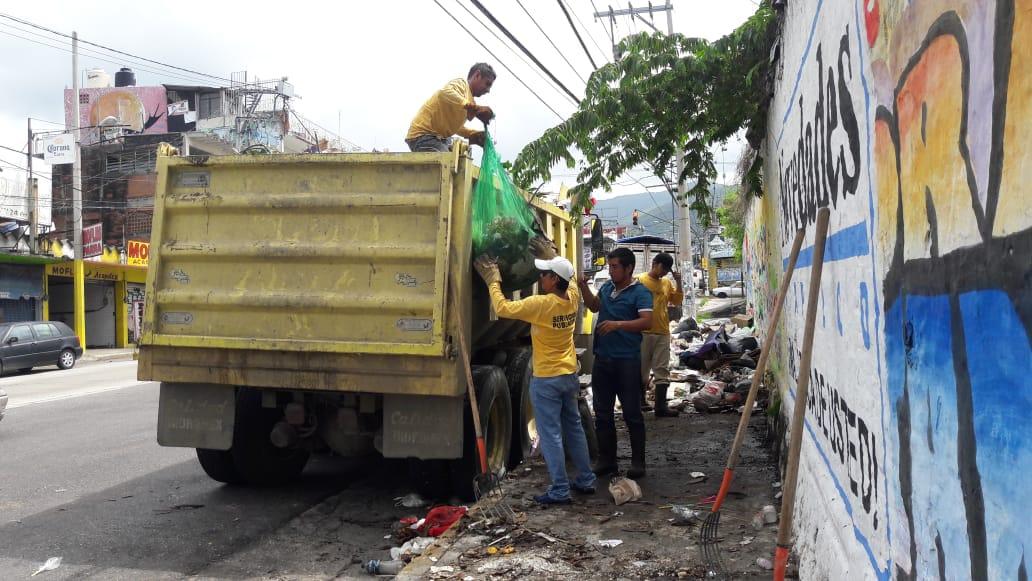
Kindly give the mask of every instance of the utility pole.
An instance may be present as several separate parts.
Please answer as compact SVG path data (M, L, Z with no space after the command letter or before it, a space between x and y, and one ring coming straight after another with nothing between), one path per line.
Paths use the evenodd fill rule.
M73 304L74 330L84 351L86 346L85 311L85 288L82 237L82 207L81 170L81 148L79 72L77 32L72 31L73 94L73 109L72 124L74 147L74 161L72 173L72 199L74 259L73 274Z
M680 256L677 264L679 269L685 277L684 282L688 303L688 314L694 318L696 313L694 271L690 225L690 211L686 198L687 193L686 186L681 176L684 169L683 149L679 144L675 144L676 187L675 208L674 222L678 224L679 232L678 248ZM608 18L610 25L610 32L614 60L618 58L614 24L616 16L627 16L636 18L655 30L657 29L650 20L646 20L642 15L647 13L651 20L656 12L666 12L668 35L674 34L672 12L673 8L671 0L666 0L665 5L661 6L633 7L629 2L628 8L615 10L611 7L606 11L594 12L595 18Z
M37 194L38 190L34 183L33 168L33 135L31 125L31 118L27 118L27 133L28 137L27 156L27 162L28 178L27 183L30 217L29 244L30 254L37 254L36 240L38 229L38 201Z

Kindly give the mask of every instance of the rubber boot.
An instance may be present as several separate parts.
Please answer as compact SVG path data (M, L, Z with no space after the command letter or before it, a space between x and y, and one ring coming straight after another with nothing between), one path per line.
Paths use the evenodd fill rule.
M616 456L617 443L615 430L612 430L596 426L596 436L598 444L598 458L592 469L596 476L602 476L618 472L618 466Z
M644 477L646 473L645 460L645 450L646 440L644 428L629 431L632 454L632 460L631 467L627 472L627 477L631 479L638 479Z
M669 385L661 383L655 385L656 398L655 417L677 417L680 413L676 410L670 409L666 398Z

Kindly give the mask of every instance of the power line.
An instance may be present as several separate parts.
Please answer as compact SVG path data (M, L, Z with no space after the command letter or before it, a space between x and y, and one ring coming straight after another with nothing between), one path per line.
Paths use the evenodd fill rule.
M123 66L127 64L131 64L139 70L145 72L175 78L193 83L200 83L197 79L189 78L179 74L156 70L133 63L122 61L116 61L109 58L105 55L84 49L80 49L80 52L93 59L112 64ZM65 52L72 53L72 50L66 46L60 46L11 33L0 29L0 34L2 34ZM29 32L0 23L0 26L4 26L27 33ZM56 42L64 42L57 39L50 39Z
M598 68L574 23L566 6L562 0L557 0L558 3L577 39L585 53L594 71Z
M233 80L177 66L132 54L97 43L78 38L78 42L100 48L105 50L151 63L173 69L200 76L227 82L233 84ZM30 22L4 13L0 13L0 17L10 20L57 35L72 39L71 35L50 29L41 25Z
M479 0L472 0L473 4L518 47L561 88L572 98L579 103L580 99L552 74L550 70L541 63L534 54L530 51L499 21L494 16Z
M530 92L547 108L557 116L562 122L566 119L561 115L532 89L517 75L496 55L485 45L464 25L441 4L438 0L433 1L472 38L518 81Z
M504 46L531 70L535 72L546 84L564 98L568 98L568 96L555 86L551 82L540 70L531 63L520 53L513 48L507 43L489 26L459 0L455 0L456 4L458 5L492 35ZM578 103L574 101L575 106Z
M558 48L547 33L543 29L537 21L526 8L521 0L517 0L517 2L520 7L527 15L546 39L580 80L585 83L587 82L579 72L566 57L564 53Z
M580 20L577 16L577 20L588 34L589 38L595 46L605 57L608 63L609 60L608 52L602 49L595 39L594 36L586 26ZM606 30L604 23L599 23L606 35L610 37L611 43L615 42L612 37L612 33ZM595 14L599 13L594 0L590 0L593 9ZM576 13L573 14L576 18Z

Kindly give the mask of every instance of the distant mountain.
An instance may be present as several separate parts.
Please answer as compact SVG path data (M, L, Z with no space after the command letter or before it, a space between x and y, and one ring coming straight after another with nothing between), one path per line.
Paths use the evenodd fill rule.
M630 194L599 201L594 210L603 220L607 226L624 225L629 227L632 223L632 214L635 209L639 210L639 224L643 229L645 234L671 238L673 211L671 198L667 192L661 190L651 193L647 192L635 194ZM715 184L711 190L713 207L720 207L728 190L726 186ZM693 210L692 219L694 229L699 229L698 217Z

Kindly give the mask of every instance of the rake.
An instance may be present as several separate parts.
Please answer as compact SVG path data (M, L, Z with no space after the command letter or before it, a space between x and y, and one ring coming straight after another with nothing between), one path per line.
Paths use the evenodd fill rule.
M705 561L711 572L718 575L728 574L722 562L719 543L720 508L728 494L735 469L739 459L741 447L744 441L753 408L771 351L775 333L804 237L804 230L799 228L796 232L787 267L781 281L773 310L765 337L766 343L759 358L733 443L728 458L719 491L709 513L700 528L699 539Z
M507 494L498 475L491 470L487 458L486 442L481 425L479 407L474 384L467 342L461 316L458 317L459 339L475 431L480 472L474 477L473 484L474 495L481 512L490 519L506 523L516 523L517 517L507 499Z

